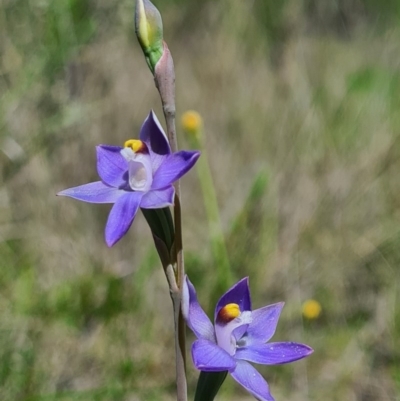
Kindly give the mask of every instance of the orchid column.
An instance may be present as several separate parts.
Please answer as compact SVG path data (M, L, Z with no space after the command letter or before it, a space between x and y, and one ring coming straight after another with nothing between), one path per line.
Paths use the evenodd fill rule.
M174 229L169 218L169 209L159 210L148 210L145 216L152 230L154 241L162 262L169 286L174 310L175 338L177 385L177 401L187 401L187 390L185 366L185 323L181 311L182 286L185 274L182 241L180 197L180 191L179 180L175 184L174 219ZM160 95L167 129L167 134L172 152L177 152L177 143L175 125L175 76L173 60L167 45L163 39L163 27L160 13L149 0L136 0L135 17L135 31L149 67L154 77L155 83ZM168 233L168 239L159 236ZM166 241L173 236L172 244Z

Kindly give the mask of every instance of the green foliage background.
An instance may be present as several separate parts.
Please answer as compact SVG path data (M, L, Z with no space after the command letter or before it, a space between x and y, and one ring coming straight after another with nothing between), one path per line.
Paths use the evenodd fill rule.
M396 0L202 0L155 2L164 17L165 37L173 54L176 68L178 118L187 108L199 111L204 119L207 150L221 212L221 219L234 277L250 276L254 307L280 301L286 304L275 339L309 343L316 351L308 360L281 367L260 367L277 400L400 400L400 309L399 297L400 229L400 72L400 3ZM96 400L174 400L174 372L171 309L164 277L143 217L139 215L128 235L115 247L107 250L102 237L109 206L85 204L55 197L56 191L97 179L94 146L99 143L119 144L136 135L150 107L162 118L157 92L133 32L133 0L0 0L0 400ZM186 266L203 304L212 313L217 266L212 256L204 207L196 175L192 172L182 180ZM322 304L322 317L312 322L301 320L301 304L312 297ZM218 400L252 400L228 378ZM193 395L197 374L189 362L189 390ZM183 135L179 137L181 147L189 146Z

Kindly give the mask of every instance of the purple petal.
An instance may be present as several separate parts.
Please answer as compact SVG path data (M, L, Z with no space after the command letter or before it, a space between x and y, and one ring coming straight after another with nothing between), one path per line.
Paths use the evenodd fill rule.
M130 227L138 210L143 194L142 192L125 192L114 205L110 212L106 226L105 233L106 244L111 247L124 236Z
M168 140L159 121L153 111L151 111L146 119L143 124L140 131L140 139L147 144L150 151L158 155L167 155L171 153L170 148Z
M191 169L197 160L201 153L197 151L179 151L168 156L163 162L158 169L154 174L152 188L157 189L165 187L170 185L184 175L187 171Z
M66 196L82 201L90 203L114 203L126 192L106 185L102 181L98 181L67 189L56 194L59 196Z
M173 204L175 191L173 186L171 186L161 190L152 190L146 193L143 197L141 201L140 208L146 208L150 209L155 208L162 208Z
M249 326L249 324L244 324L242 325L237 327L232 331L232 335L233 335L236 342L237 343L243 336L246 333Z
M216 341L214 332L214 328L210 320L198 302L196 292L194 287L186 275L183 285L182 292L182 313L185 319L187 324L197 337L207 339L215 343Z
M155 174L155 173L168 156L169 155L159 155L149 150L149 152L151 160L153 175Z
M313 349L306 345L292 342L282 342L280 343L256 344L237 349L235 356L235 358L245 360L256 363L268 365L284 364L298 360L308 356L313 352Z
M237 283L222 296L218 302L215 311L214 319L216 322L216 318L220 309L230 303L234 303L238 304L241 312L246 311L251 311L251 302L249 289L248 282L248 278L244 278Z
M118 188L125 186L127 181L127 177L128 163L120 153L123 148L116 146L104 145L100 145L96 147L97 155L97 170L100 177L105 183L111 186Z
M274 401L274 399L270 393L268 384L265 380L255 368L246 362L242 361L236 361L237 363L235 370L231 373L232 377L256 398L261 401Z
M261 308L252 311L252 320L247 331L247 335L246 340L247 344L260 343L265 343L271 339L275 332L282 308L283 308L284 304L285 303L281 302Z
M225 351L214 343L208 340L201 339L195 341L192 346L192 356L193 362L196 368L203 371L208 371L212 372L221 371L230 371L234 369L236 365L236 360L232 357Z

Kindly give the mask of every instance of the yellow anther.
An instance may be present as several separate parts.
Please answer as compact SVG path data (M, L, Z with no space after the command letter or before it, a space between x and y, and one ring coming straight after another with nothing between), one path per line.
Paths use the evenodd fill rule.
M240 316L241 312L238 304L232 303L226 305L222 308L219 310L217 318L218 322L224 323L228 323L237 317Z
M129 140L128 140L124 143L124 147L128 147L132 149L135 153L138 152L142 151L146 148L145 144L141 140L131 139Z
M313 299L308 299L310 300L305 301L302 306L302 313L305 318L311 320L317 319L321 313L322 309L322 308L319 302Z
M181 122L182 127L185 132L186 133L190 135L199 136L201 132L202 126L203 125L201 116L198 112L189 110L182 115Z

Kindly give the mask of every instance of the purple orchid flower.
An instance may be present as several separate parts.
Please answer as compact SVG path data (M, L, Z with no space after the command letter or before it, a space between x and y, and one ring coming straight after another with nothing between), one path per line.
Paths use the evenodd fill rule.
M108 218L105 231L105 238L107 245L111 247L124 236L130 227L139 208L150 209L162 208L173 204L174 198L174 188L172 184L190 170L197 160L200 154L198 151L181 151L172 153L166 136L155 114L152 110L141 127L140 134L140 140L126 140L124 147L105 145L96 146L97 156L97 170L101 180L61 191L56 195L67 196L89 203L114 203Z
M273 337L284 303L279 303L271 305L252 311L248 282L248 278L244 278L236 284L221 297L216 306L213 325L198 302L196 292L194 287L186 276L182 292L182 311L187 324L194 333L198 339L192 344L192 357L195 367L200 370L209 372L228 371L235 380L260 401L274 401L267 383L254 367L247 362L269 365L284 364L304 358L312 353L313 349L306 345L292 342L265 343Z

